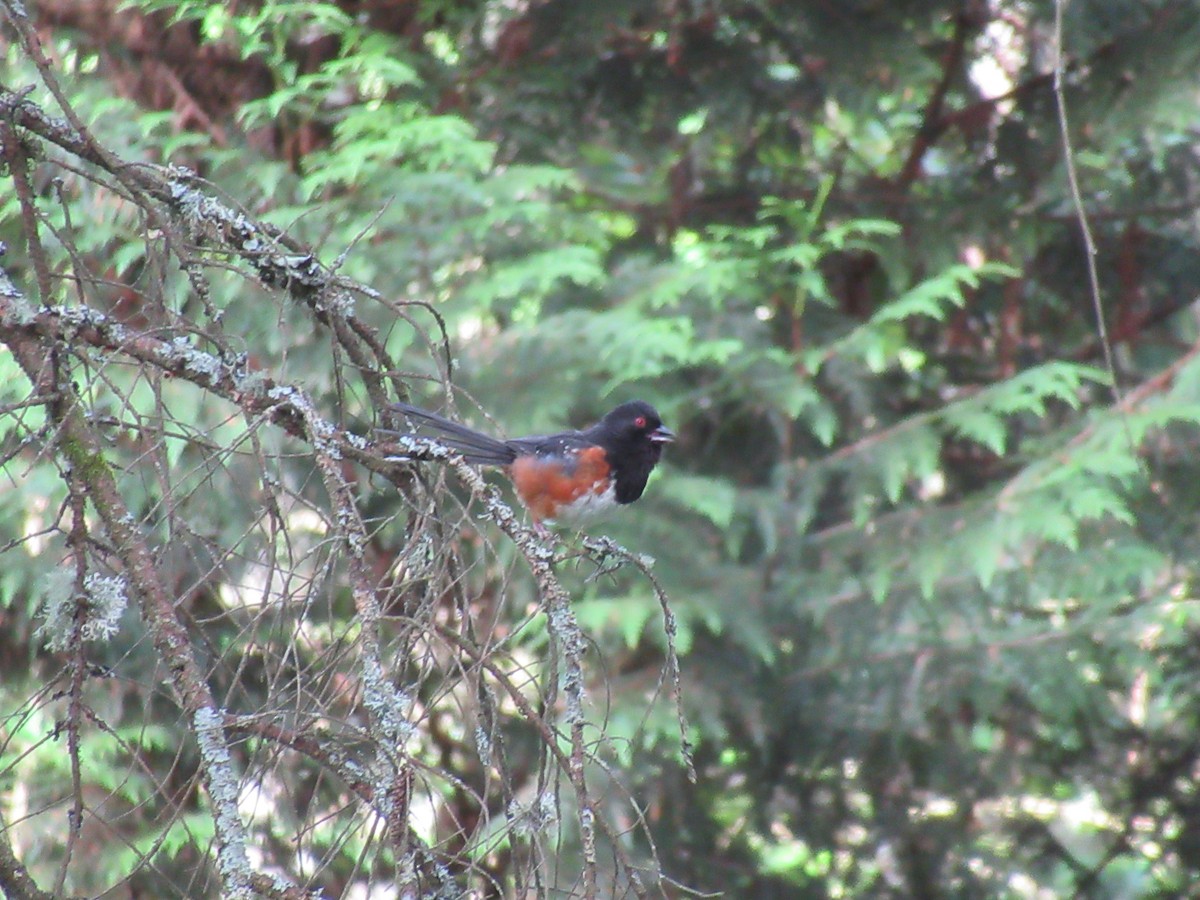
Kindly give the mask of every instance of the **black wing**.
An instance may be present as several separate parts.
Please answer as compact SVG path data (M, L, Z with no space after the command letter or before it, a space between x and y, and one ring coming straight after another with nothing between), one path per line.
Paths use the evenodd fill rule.
M510 440L505 443L520 455L531 455L544 458L551 457L570 459L580 451L594 444L584 434L575 431L544 435L534 435Z

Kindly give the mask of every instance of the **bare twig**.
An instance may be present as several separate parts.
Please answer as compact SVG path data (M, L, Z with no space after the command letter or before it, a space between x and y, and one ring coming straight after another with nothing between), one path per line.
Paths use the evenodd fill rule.
M1099 338L1104 354L1105 364L1112 382L1111 389L1118 406L1122 401L1122 394L1111 343L1108 336L1096 262L1097 250L1092 234L1076 170L1065 96L1065 79L1063 13L1067 0L1055 0L1053 55L1054 93L1068 185L1084 245L1090 295ZM1130 433L1129 447L1133 453L1133 441Z
M201 748L202 772L215 813L219 868L226 891L235 896L251 896L250 869L246 853L246 836L237 811L237 789L215 701L201 673L185 629L176 615L173 602L158 577L153 553L134 525L135 520L124 502L99 440L83 416L81 400L72 382L62 378L57 384L58 448L65 461L85 486L95 512L123 566L124 573L140 603L158 651L169 666L175 697L194 720ZM46 361L44 346L27 331L0 328L0 335L32 383L39 383ZM7 274L0 268L0 303L17 304L24 303Z
M634 553L606 538L585 538L583 542L585 548L599 556L602 561L612 555L637 569L650 584L659 602L663 615L667 652L666 665L660 677L660 689L663 678L670 679L680 733L681 754L689 780L694 784L697 778L694 766L693 751L683 701L680 666L675 643L678 631L677 622L667 594L652 569L653 561L643 555Z
M394 879L401 894L435 890L451 895L455 881L411 825L413 799L428 765L409 750L424 708L414 685L396 679L412 660L389 655L390 591L382 590L393 563L372 558L375 525L363 520L355 475L357 466L394 484L410 509L420 507L416 460L440 460L483 506L483 513L511 540L534 578L551 640L544 709L521 706L522 716L552 738L545 751L560 765L573 791L583 861L579 894L596 898L600 882L596 835L607 835L638 896L645 896L637 874L587 779L596 751L589 735L583 658L588 644L554 570L555 557L474 470L432 442L406 441L378 447L328 420L306 386L271 377L221 331L222 318L206 274L213 269L238 272L293 302L328 334L337 375L352 370L383 417L390 397L408 389L379 335L355 313L354 300L365 296L405 315L415 303L394 303L338 274L285 234L216 199L203 180L180 168L129 164L99 145L61 95L65 119L52 118L21 94L0 87L0 122L4 122L6 146L22 149L8 136L55 145L78 176L105 185L136 208L162 257L147 268L161 278L175 259L209 320L203 329L169 313L145 327L90 306L83 285L109 284L109 273L93 276L72 246L72 226L55 232L70 256L80 291L73 305L32 304L0 270L0 335L35 386L36 404L51 402L54 445L96 512L86 552L101 551L137 597L159 658L169 671L169 685L199 745L200 774L216 826L217 868L225 895L300 897L302 888L253 872L245 851L247 830L239 816L234 734L249 734L303 753L344 780L357 800L369 806L397 862ZM327 747L299 728L226 709L216 698L199 661L207 636L188 631L188 592L203 589L237 553L248 562L254 551L214 546L213 558L179 582L168 583L158 565L167 549L153 546L146 526L160 514L174 534L209 541L174 511L187 496L172 480L211 473L249 456L263 469L271 456L258 432L268 422L307 446L300 452L314 460L330 509L320 547L328 561L319 574L301 577L267 559L268 578L310 577L319 586L335 564L348 582L356 611L353 672L371 750L363 764ZM247 424L243 436L223 442L186 425L172 428L162 385L169 379L228 402ZM89 417L86 397L71 380L80 375L119 394L118 368L133 367L155 389L156 411L146 414L131 404L115 415ZM286 501L300 497L263 470L259 521L286 558L295 553ZM111 457L153 462L158 495L135 516L121 492ZM422 506L406 535L402 562L417 571L423 543L438 535L434 556L452 541ZM37 249L38 199L30 190L19 192L42 299L55 287L44 249ZM663 605L671 657L665 672L680 704L673 618L660 587L651 579ZM203 458L172 465L161 447L167 438L187 441ZM470 602L460 573L441 583L465 617ZM87 707L71 705L67 743L76 748ZM121 458L106 441L116 433L146 445ZM414 652L432 622L412 622L403 643ZM227 667L239 682L251 667L249 652ZM33 55L35 38L22 18L16 29ZM162 302L140 283L132 293L138 302ZM539 866L530 879L544 895L551 887ZM441 348L450 364L445 325L431 308L441 333ZM426 613L433 615L438 590L431 589ZM556 744L560 721L570 752ZM691 768L681 703L679 719ZM63 888L70 854L57 879ZM275 589L262 589L264 609ZM75 797L83 797L77 769Z
M921 123L915 135L907 157L896 179L897 186L906 191L918 178L924 157L936 140L949 127L950 121L942 115L947 94L954 79L960 74L966 42L970 34L972 22L961 2L960 7L954 17L954 33L943 55L941 76L927 99L921 118Z

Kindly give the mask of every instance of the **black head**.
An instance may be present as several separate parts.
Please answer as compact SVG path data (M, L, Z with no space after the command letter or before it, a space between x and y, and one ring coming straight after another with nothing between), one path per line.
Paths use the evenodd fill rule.
M658 413L651 405L642 401L630 401L615 408L589 430L589 434L606 449L616 482L616 498L618 503L630 503L641 496L650 473L661 457L663 445L674 440L675 434L664 426Z
M657 445L674 441L675 434L663 425L661 418L653 406L643 401L634 400L624 403L609 412L595 427L620 438L635 442L646 442Z

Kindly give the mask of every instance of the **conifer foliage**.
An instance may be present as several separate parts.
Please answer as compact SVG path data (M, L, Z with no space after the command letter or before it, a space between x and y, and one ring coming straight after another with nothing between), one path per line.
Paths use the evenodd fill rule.
M1192 595L1198 546L1200 163L1194 135L1200 4L1192 0L810 2L412 0L408 2L0 1L0 826L0 887L7 896L522 897L1154 897L1180 895L1199 879L1200 602ZM679 436L640 502L612 520L546 543L530 530L503 483L420 439L380 447L374 429L401 427L388 403L405 398L508 436L581 424L634 397L652 402Z

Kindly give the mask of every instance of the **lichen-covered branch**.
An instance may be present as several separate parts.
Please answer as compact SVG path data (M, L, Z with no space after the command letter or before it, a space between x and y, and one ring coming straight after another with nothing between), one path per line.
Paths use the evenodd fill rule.
M53 84L55 75L18 4L0 1L66 116L53 117L21 91L0 84L0 137L17 186L40 302L32 304L0 268L0 336L34 387L31 401L50 410L55 450L75 498L86 497L96 516L88 525L104 543L138 605L198 749L198 765L216 831L216 870L225 896L308 897L304 888L257 873L239 808L238 748L229 737L247 735L302 753L344 781L374 829L381 825L401 896L461 896L458 876L441 863L440 848L414 825L413 805L419 785L418 717L425 714L417 688L402 681L405 661L388 657L387 561L370 558L375 532L364 522L356 470L368 472L413 502L417 461L440 461L481 505L482 515L511 540L532 576L551 640L540 709L522 699L516 704L546 744L538 772L553 758L571 784L583 861L579 896L595 899L598 889L597 833L608 837L638 896L645 896L634 867L587 780L597 749L586 739L585 638L554 566L560 560L472 467L433 441L403 437L376 443L336 425L309 386L277 377L221 330L224 315L209 272L230 268L300 310L327 341L338 378L344 364L384 425L391 425L390 398L406 396L406 385L380 336L356 310L358 300L386 303L374 290L344 277L287 234L215 198L202 178L182 167L129 163L98 143ZM322 543L347 581L355 615L352 663L355 703L371 739L362 758L314 743L309 733L221 706L184 619L177 588L156 567L161 553L121 492L123 482L104 417L92 417L86 393L72 381L81 371L106 373L127 365L153 385L182 382L230 404L248 424L255 459L265 462L260 425L269 423L306 446L320 477L330 514L322 517ZM167 248L156 264L178 266L209 322L198 327L173 307L164 316L166 327L146 327L93 306L85 286L107 284L75 255L68 257L80 286L78 303L58 302L62 276L48 262L38 229L53 229L24 175L26 143L41 158L68 157L71 170L114 189ZM83 631L100 625L82 618L58 651L75 650L76 698L84 670ZM287 532L273 477L263 472L270 527ZM543 813L558 795L542 783L530 815ZM177 525L167 483L162 504L171 528ZM672 645L670 674L678 691L678 667ZM69 753L78 758L78 734L71 730ZM569 753L557 744L560 732L569 737ZM457 579L446 595L462 598ZM54 229L53 237L66 244L70 236ZM472 663L498 673L484 658ZM19 870L0 873L19 883Z
M52 387L54 395L44 399L58 416L56 446L64 467L84 486L92 507L124 569L160 655L167 666L171 686L177 701L195 720L201 748L201 774L215 812L218 864L226 897L253 897L252 873L245 856L246 835L237 811L237 779L232 769L227 743L221 726L222 714L198 666L186 628L177 616L171 596L159 579L153 551L139 532L119 490L102 445L85 417L77 389L69 378L60 378ZM32 384L40 384L52 346L25 328L11 327L10 320L15 311L27 308L19 292L4 270L0 267L0 339L6 343Z

